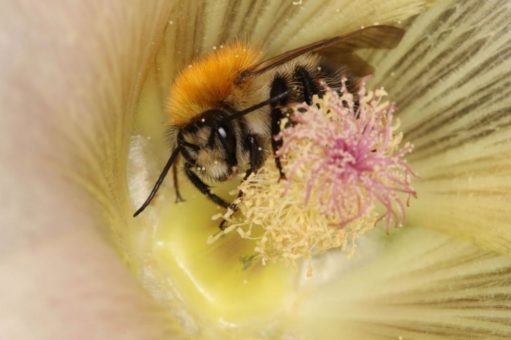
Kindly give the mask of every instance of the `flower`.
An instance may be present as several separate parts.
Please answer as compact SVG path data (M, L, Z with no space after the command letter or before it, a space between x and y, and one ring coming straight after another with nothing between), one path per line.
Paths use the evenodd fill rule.
M147 191L168 153L161 113L166 91L176 72L196 57L232 38L243 36L273 55L293 47L370 23L406 20L424 9L425 1L397 0L271 2L219 1L88 2L50 6L39 2L24 0L4 5L0 30L2 46L0 95L3 106L0 150L2 205L2 240L1 287L12 294L2 294L2 333L11 338L78 338L94 330L99 337L156 338L191 335L206 338L258 338L279 337L328 338L510 337L509 220L510 176L509 109L509 19L511 11L507 0L441 1L411 23L404 40L395 51L365 55L377 70L370 89L383 85L399 106L398 115L406 138L416 146L408 161L421 177L414 185L420 197L408 212L408 227L389 237L375 233L361 241L356 255L349 261L335 253L315 260L315 277L306 280L278 265L244 271L239 268L239 257L254 248L227 236L213 247L204 243L217 224L208 220L216 208L185 187L187 203L175 206L169 191L163 191L144 219L132 220L133 203ZM143 285L166 310L155 308L105 243L107 238Z

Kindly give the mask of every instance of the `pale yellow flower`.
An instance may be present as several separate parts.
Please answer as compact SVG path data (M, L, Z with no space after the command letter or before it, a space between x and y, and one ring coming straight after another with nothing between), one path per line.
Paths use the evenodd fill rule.
M377 71L372 85L384 85L392 100L397 102L405 138L417 146L409 161L422 179L414 184L419 196L408 213L408 226L390 236L377 232L362 241L352 259L336 253L317 259L313 279L305 279L296 269L275 265L243 271L240 261L254 246L229 236L209 247L206 238L217 229L210 217L219 211L190 187L184 187L185 204L175 205L169 184L145 214L135 221L131 216L136 205L143 200L170 151L165 139L164 106L168 88L179 70L226 41L241 35L272 55L303 44L369 24L403 22L425 9L429 1L414 0L364 1L160 1L89 1L79 4L22 0L0 5L0 101L2 105L0 143L0 187L2 192L0 285L1 293L0 334L10 338L167 338L178 335L205 338L430 338L507 337L511 335L510 221L511 172L510 83L511 6L508 0L453 0L438 2L413 22L400 46L393 51L367 54ZM161 308L146 295L104 240L109 242Z

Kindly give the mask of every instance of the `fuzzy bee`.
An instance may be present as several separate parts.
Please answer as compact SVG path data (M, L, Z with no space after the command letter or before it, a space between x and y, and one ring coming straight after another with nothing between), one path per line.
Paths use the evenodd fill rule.
M245 171L245 178L259 169L268 156L276 153L280 145L273 137L280 132L280 121L284 117L286 105L304 102L311 104L313 95L321 95L323 90L322 83L333 89L339 89L343 77L347 79L348 91L356 93L358 79L373 73L373 68L353 52L359 49L387 49L396 47L405 32L401 28L385 25L373 25L350 33L319 41L264 60L260 51L243 43L238 42L228 45L197 61L180 73L171 88L168 103L169 124L176 132L175 147L147 199L133 215L138 215L149 205L172 166L178 157L182 157L185 175L197 189L215 203L225 208L229 207L229 203L212 192L208 184L222 182L230 179L241 171ZM281 177L285 176L279 158L273 157ZM177 197L180 198L176 171L174 166L174 180Z

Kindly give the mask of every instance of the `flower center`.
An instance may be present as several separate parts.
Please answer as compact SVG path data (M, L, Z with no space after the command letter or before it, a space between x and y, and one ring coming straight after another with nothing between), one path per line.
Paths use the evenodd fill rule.
M341 175L348 174L359 175L363 172L373 171L373 167L367 162L369 154L369 149L366 144L362 142L356 143L348 143L345 138L339 138L335 140L333 147L326 150L327 165L337 168Z
M289 119L296 123L288 126L276 137L283 142L277 154L282 157L286 180L277 182L278 174L272 159L268 160L263 168L243 182L239 187L243 195L239 203L240 216L234 216L228 231L236 229L242 237L259 240L254 251L262 263L281 259L293 261L301 257L311 258L314 254L333 248L349 249L348 245L353 244L359 236L375 226L377 221L382 220L388 230L393 220L398 227L405 218L405 204L402 196L415 197L415 192L411 186L412 173L403 158L413 147L408 144L400 146L402 135L395 132L397 125L392 123L394 105L383 100L384 91L367 92L363 84L357 93L358 105L344 86L339 92L328 89L322 97L316 97L313 105L302 105L295 108ZM256 226L260 226L262 230L256 233Z

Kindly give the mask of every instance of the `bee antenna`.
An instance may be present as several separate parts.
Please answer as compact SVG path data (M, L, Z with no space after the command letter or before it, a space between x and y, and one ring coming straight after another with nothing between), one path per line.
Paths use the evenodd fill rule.
M223 122L226 122L237 119L260 108L265 106L279 101L283 99L288 95L289 95L289 91L285 91L277 95L266 100L241 111L235 112L234 114L227 117L223 119Z
M137 216L150 204L169 171L178 155L181 149L182 148L178 145L174 150L168 160L156 182L151 192L145 201L139 209L134 212L133 217Z

